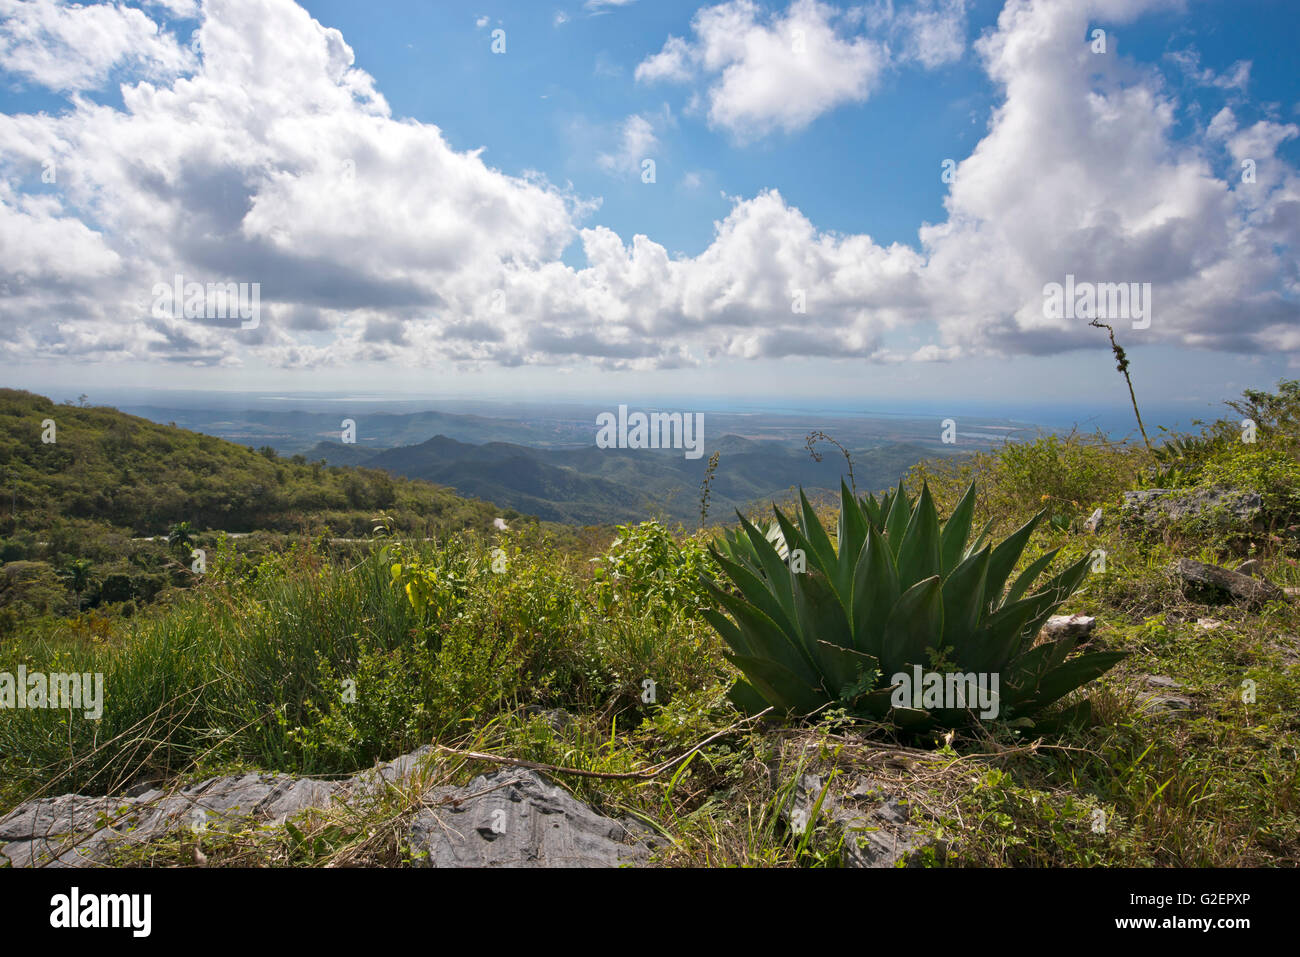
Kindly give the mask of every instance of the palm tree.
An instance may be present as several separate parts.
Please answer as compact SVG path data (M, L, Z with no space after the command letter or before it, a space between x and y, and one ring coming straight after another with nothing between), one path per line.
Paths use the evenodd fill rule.
M168 535L168 549L179 558L189 558L193 541L193 529L189 522L185 521L172 525Z
M77 606L79 611L81 606L81 593L89 583L90 571L92 567L92 561L85 559L76 559L69 562L59 573L61 576L73 590L77 597Z

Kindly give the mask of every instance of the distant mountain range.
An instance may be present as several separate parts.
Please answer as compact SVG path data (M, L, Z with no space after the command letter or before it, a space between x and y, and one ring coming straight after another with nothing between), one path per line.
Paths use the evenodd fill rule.
M840 477L847 472L842 455L829 442L817 445L822 461L814 461L805 445L808 434L824 429L852 451L858 488L875 490L894 485L911 466L924 459L990 448L1034 428L1008 419L968 416L955 420L935 415L803 410L752 411L692 405L705 424L701 458L687 459L682 450L597 448L597 415L614 407L538 401L507 406L485 402L458 412L413 408L411 403L381 405L342 395L285 397L297 407L239 407L239 396L215 397L206 404L123 403L124 411L261 449L268 446L285 458L297 455L334 465L379 469L396 476L427 480L519 513L550 521L580 524L624 523L655 516L690 524L698 521L700 489L711 453L721 453L711 492L709 519L727 521L739 510L785 495L796 486L838 492ZM953 420L957 444L945 444L940 436Z

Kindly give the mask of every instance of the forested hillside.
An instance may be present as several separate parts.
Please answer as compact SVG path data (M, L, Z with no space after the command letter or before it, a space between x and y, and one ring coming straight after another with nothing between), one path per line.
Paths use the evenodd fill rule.
M3 534L49 529L68 519L98 522L142 536L165 535L174 523L188 522L198 530L308 532L328 529L336 535L368 535L377 512L390 514L399 528L432 532L489 524L499 512L489 503L469 500L424 482L405 480L374 469L331 467L298 456L281 460L270 447L256 451L224 440L155 423L108 408L61 405L29 392L0 389L0 467L3 471Z

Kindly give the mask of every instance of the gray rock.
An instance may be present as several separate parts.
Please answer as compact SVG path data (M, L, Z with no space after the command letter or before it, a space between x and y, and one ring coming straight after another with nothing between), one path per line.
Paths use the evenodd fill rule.
M97 829L100 815L112 816L120 805L131 803L125 800L108 797L93 798L76 795L63 795L57 797L36 799L22 804L0 820L0 841L14 841Z
M1184 686L1170 677L1161 675L1144 675L1139 677L1146 690L1139 691L1139 705L1145 711L1164 713L1184 711L1193 709L1194 705L1191 699L1187 696L1169 693Z
M910 809L904 801L867 778L860 778L843 799L831 789L824 796L816 822L811 815L826 782L821 775L803 774L797 782L791 799L782 811L782 817L797 835L808 825L828 824L833 841L843 836L841 859L842 866L853 868L890 868L911 862L916 851L932 846L941 856L944 848L910 822Z
M1070 637L1081 643L1089 640L1096 625L1096 618L1080 614L1051 616L1042 627L1042 632L1047 638L1056 639Z
M101 828L101 822L113 820L129 802L111 797L94 798L75 795L63 795L58 797L36 799L22 804L0 820L0 856L7 857L14 867L25 867L45 864L58 867L74 867L94 864L102 855L106 828Z
M1239 564L1235 570L1237 573L1257 578L1264 578L1263 566L1260 560L1256 559L1249 559Z
M425 747L342 781L333 782L275 774L248 774L211 778L168 793L155 788L132 796L92 798L70 795L27 801L0 820L0 854L16 867L43 866L78 867L107 864L116 850L149 843L185 828L200 832L215 823L277 824L309 808L323 808L335 801L369 801L389 787L421 787L417 771L432 748ZM410 826L410 843L426 866L452 867L463 866L610 866L646 864L655 840L647 828L604 817L531 770L508 769L476 778L466 788L434 787L424 792L423 805Z
M650 848L620 822L601 815L531 769L505 769L489 775L480 775L463 788L441 787L431 789L424 798L426 808L418 813L410 826L409 839L415 862L426 867L612 867L647 863Z
M138 786L121 797L90 798L72 794L26 802L0 820L0 856L7 857L14 866L83 866L102 863L118 848L152 842L183 828L199 830L218 823L244 821L276 825L309 808L324 808L339 797L353 798L371 794L387 786L405 784L418 762L431 748L426 747L343 781L335 782L277 774L247 774L212 778L180 788L172 794L156 788L140 792Z
M1162 520L1171 524L1202 517L1212 512L1223 511L1229 517L1244 525L1252 526L1259 520L1262 509L1262 498L1257 492L1231 489L1212 488L1183 490L1153 489L1125 491L1121 519L1127 524L1151 524Z
M1190 600L1211 604L1238 601L1251 605L1257 605L1268 601L1283 600L1286 596L1281 589L1264 579L1258 579L1216 566L1184 558L1178 560L1173 569L1174 575L1180 580L1184 595Z
M1084 526L1089 532L1096 533L1102 528L1104 517L1103 509L1099 506L1085 522Z
M199 830L217 822L247 819L276 824L309 807L327 806L338 784L281 775L249 774L214 778L184 787L170 795L156 788L134 796L93 798L71 795L25 802L0 821L0 853L18 867L47 863L72 867L104 862L114 850L126 845L150 843L184 827Z
M1279 653L1285 665L1290 666L1300 663L1300 639L1293 635L1285 634L1277 634L1274 640L1267 643L1268 647Z
M574 720L573 715L567 711L561 708L544 709L539 706L533 705L525 708L525 714L530 717L539 717L555 731L559 732L570 726Z
M342 783L342 787L350 796L361 797L375 797L391 787L402 788L406 786L427 758L434 750L432 746L425 745L415 751L400 756L389 762L381 764L372 769L362 772Z

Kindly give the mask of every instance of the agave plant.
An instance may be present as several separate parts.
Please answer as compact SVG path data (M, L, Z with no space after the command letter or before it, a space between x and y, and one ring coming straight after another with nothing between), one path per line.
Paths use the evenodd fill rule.
M901 484L881 498L854 496L843 483L835 541L825 530L801 489L797 523L774 506L777 533L764 533L740 516L741 531L729 531L711 552L733 587L707 579L705 585L721 606L705 613L730 648L729 660L744 674L731 691L732 701L751 714L770 706L785 714L805 715L830 705L875 718L889 717L902 727L955 726L972 720L969 708L919 707L913 698L900 706L895 675L927 671L997 676L998 718L1036 718L1040 726L1087 717L1087 701L1047 716L1042 712L1073 690L1103 674L1123 657L1122 653L1088 653L1070 657L1077 641L1069 637L1035 643L1042 624L1087 576L1088 556L1040 583L1059 548L1029 563L1007 586L1042 512L998 544L987 542L989 525L971 539L976 487L970 485L946 522L941 523L927 485L913 503Z

